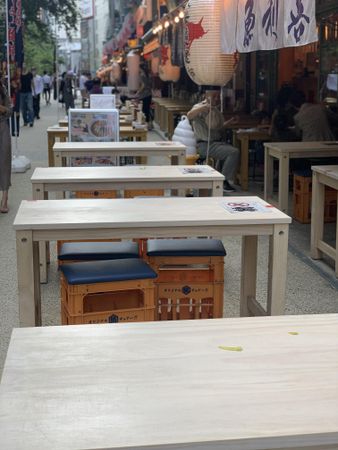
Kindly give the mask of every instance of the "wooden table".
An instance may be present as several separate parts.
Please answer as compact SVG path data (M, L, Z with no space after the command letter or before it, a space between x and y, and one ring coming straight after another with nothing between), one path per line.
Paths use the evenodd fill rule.
M72 167L36 168L31 178L33 194L33 200L39 200L48 199L48 192L57 192L62 200L65 192L105 190L164 189L177 190L178 195L186 196L186 189L205 189L210 190L212 196L222 196L224 176L209 166L198 167L194 166L123 166L119 167L107 166L105 167ZM47 248L43 241L40 245L40 283L47 283L48 279L47 262ZM188 170L200 170L202 173L184 173Z
M337 278L338 276L338 212L337 211L336 234L336 248L333 247L324 241L324 215L325 193L325 186L328 186L338 191L338 165L334 166L313 166L312 169L313 173L312 190L312 202L311 225L311 255L313 259L322 259L323 254L327 255L335 261L335 271Z
M249 142L254 140L261 141L266 141L271 140L271 137L267 131L263 130L256 129L242 130L238 130L234 129L233 138L234 146L240 149L240 171L239 176L240 180L240 184L243 190L248 191L249 171Z
M267 301L267 315L278 315L284 313L288 240L288 230L291 219L287 216L256 197L240 197L240 202L255 202L262 205L263 212L245 212L233 214L225 208L225 204L239 203L239 197L214 197L200 198L163 197L157 198L118 199L109 200L99 199L22 201L15 219L14 226L16 232L19 303L20 322L22 326L41 325L41 307L39 271L39 243L58 240L78 240L116 238L128 239L137 238L219 236L233 235L242 237L241 283L240 300L242 316L264 314L266 313L256 300L257 246L258 235L270 236Z
M58 122L59 127L68 127L69 121L68 123L68 119L60 119Z
M68 192L102 190L111 190L156 189L177 190L184 193L186 189L206 189L211 190L212 196L222 196L224 176L211 167L207 166L203 166L199 168L195 166L122 166L118 167L110 166L104 166L100 167L72 167L36 168L31 178L34 200L42 200L48 198L48 192ZM200 170L200 173L186 173L190 170Z
M65 158L71 157L98 156L108 156L117 157L119 162L119 157L134 156L146 157L153 156L165 156L171 159L172 164L175 162L174 158L178 159L178 164L181 165L185 164L186 160L186 146L179 143L167 141L160 142L102 142L98 143L94 142L79 142L57 143L53 146L55 166L61 167L64 162Z
M288 213L289 172L289 167L290 159L303 158L313 158L338 157L338 142L284 142L282 143L265 143L265 165L264 188L264 198L268 201L275 204L282 212ZM275 203L272 197L273 193L273 162L275 158L279 161L279 177L278 200Z
M53 147L57 139L59 139L61 143L62 142L66 142L68 139L68 127L67 127L52 126L47 128L48 151L48 163L49 167L55 166L54 162L54 158Z
M186 105L181 105L165 106L166 120L166 126L165 131L167 131L168 137L170 139L171 139L174 133L175 127L175 115L179 115L177 114L183 115L188 113L186 112L189 112L193 105L188 105L184 104Z
M338 362L338 314L259 318L92 325L14 329L9 347L0 390L0 433L3 450L89 450L116 449L137 450L338 450L338 393L337 384ZM226 351L232 347L240 347L243 351Z
M119 135L120 135L120 139L126 139L134 141L147 141L147 135L148 131L146 128L140 129L136 129L129 125L122 126L120 126Z

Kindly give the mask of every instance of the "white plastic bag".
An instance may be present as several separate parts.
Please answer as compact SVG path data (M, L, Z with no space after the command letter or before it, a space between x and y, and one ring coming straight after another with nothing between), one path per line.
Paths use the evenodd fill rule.
M197 154L196 147L196 140L195 135L187 116L183 116L175 129L172 139L173 142L178 142L187 146L186 153L187 156L194 156Z

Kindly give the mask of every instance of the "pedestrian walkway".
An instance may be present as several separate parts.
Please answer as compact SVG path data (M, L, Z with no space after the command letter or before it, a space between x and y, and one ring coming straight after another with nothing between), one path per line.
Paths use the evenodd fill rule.
M56 124L58 120L57 107L55 102L47 107L42 101L41 114L41 119L36 121L33 128L26 127L21 129L21 135L19 141L20 153L31 159L32 169L23 174L13 174L9 202L10 210L9 214L0 214L0 374L2 370L12 328L19 326L18 317L15 236L12 225L21 200L26 199L31 199L31 187L30 178L34 167L47 167L47 140L46 131L47 127ZM295 223L291 226L290 235L286 314L338 313L338 283L331 268L323 263L312 261L309 255L309 226ZM225 304L224 313L226 317L239 315L239 306L238 301L240 285L240 261L239 242L238 238L229 238L224 240L227 251L225 262ZM53 252L49 272L49 283L42 286L42 305L43 325L55 325L60 324L59 276L57 270L55 252ZM267 245L267 239L263 237L260 241L258 284L260 298L264 298L266 290L266 271L267 263L265 249ZM155 133L149 133L149 139L154 140L160 140L159 136ZM59 118L64 118L64 110L60 110Z

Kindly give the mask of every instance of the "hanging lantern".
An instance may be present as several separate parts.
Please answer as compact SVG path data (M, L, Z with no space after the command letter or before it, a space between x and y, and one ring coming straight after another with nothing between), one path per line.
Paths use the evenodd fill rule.
M128 53L127 58L128 80L128 87L129 91L136 91L139 89L140 79L139 71L140 63L140 57L138 53L132 50Z
M159 76L162 81L169 81L176 82L179 80L180 76L180 67L176 66L173 66L171 60L171 46L167 45L165 45L161 47L161 63L159 67Z
M121 67L117 62L113 62L111 67L110 78L110 82L114 84L116 84L120 82L122 74Z
M225 55L221 53L220 30L221 9L223 0L189 0L186 6L185 11L184 48L184 60L186 69L191 79L198 85L205 85L224 86L232 79L237 63L237 58L235 54Z

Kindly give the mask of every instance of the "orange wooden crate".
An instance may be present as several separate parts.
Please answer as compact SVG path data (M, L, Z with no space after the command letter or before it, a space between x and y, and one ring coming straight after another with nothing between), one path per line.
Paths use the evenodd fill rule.
M112 323L140 322L147 321L154 321L155 315L154 309L117 310L100 312L95 313L89 313L81 315L73 316L69 314L66 308L62 305L61 312L61 321L62 325L74 325L89 324Z
M301 223L311 223L311 207L312 195L311 193L305 194L294 192L293 197L293 218ZM336 221L337 207L337 191L330 189L325 191L324 219L324 223L334 222Z
M215 256L203 257L164 257L147 257L147 261L152 268L157 272L158 277L155 281L155 292L156 314L157 320L167 320L209 318L219 318L223 316L224 268L224 257Z
M223 315L223 301L224 283L191 283L187 284L177 283L164 283L162 284L156 284L155 290L156 308L156 320L179 320L202 319L221 318Z
M307 194L311 192L312 192L312 177L306 177L298 175L294 175L293 182L293 192L295 192L298 194Z
M97 190L93 191L77 191L75 194L76 198L101 198L105 198L109 199L110 198L117 198L117 191L115 190L101 190L95 191Z
M66 308L70 315L76 316L105 310L140 309L145 309L154 308L155 304L154 295L154 283L152 279L120 281L114 282L86 284L73 285L69 285L65 277L61 274L61 299L62 305Z
M139 189L141 190L125 190L124 193L124 198L132 198L142 196L164 196L164 190L162 189L143 189L145 190Z

